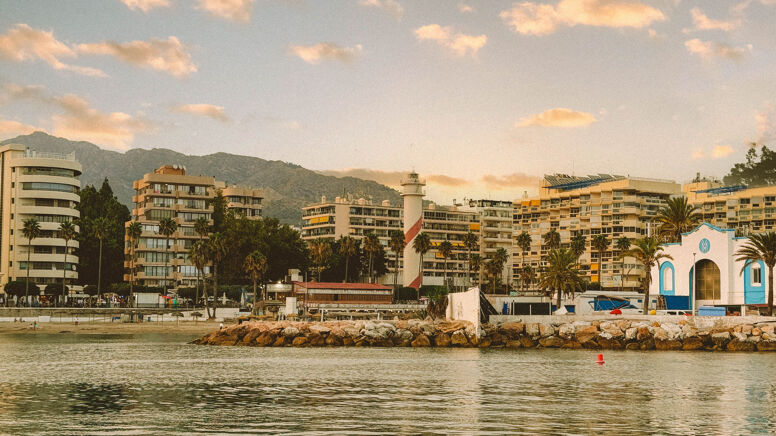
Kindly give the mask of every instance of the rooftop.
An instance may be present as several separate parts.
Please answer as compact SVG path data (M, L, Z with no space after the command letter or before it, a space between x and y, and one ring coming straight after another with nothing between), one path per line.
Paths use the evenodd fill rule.
M309 289L334 289L365 290L389 290L392 289L388 286L378 284L364 283L350 283L328 282L298 282L296 281L292 283L297 286Z

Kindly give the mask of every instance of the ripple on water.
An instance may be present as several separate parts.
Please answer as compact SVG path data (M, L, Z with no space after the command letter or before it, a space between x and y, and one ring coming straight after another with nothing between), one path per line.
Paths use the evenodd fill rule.
M0 340L0 434L71 434L126 435L147 434L381 434L439 432L454 434L552 433L561 434L768 434L776 431L776 382L776 359L767 354L730 354L651 352L610 352L605 367L594 365L595 352L573 350L388 349L203 347L151 337L77 337L58 334L29 341L6 334Z

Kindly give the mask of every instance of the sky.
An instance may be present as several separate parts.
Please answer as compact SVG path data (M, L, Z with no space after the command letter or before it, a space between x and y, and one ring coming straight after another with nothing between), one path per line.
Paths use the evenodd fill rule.
M53 0L20 1L0 0L0 139L40 130L74 140L87 140L111 150L161 147L196 155L227 152L290 162L327 174L357 176L396 186L401 174L413 169L427 179L428 198L443 203L470 198L512 200L536 192L542 175L557 173L580 175L603 173L688 181L698 173L722 178L733 164L742 160L752 143L776 146L776 0L555 0L551 1L443 0Z

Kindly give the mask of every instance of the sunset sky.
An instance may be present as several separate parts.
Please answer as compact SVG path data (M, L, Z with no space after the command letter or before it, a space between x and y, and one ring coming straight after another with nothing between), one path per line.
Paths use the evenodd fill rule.
M597 172L688 181L697 172L720 177L743 156L752 141L776 146L776 0L555 0L551 1L417 0L138 0L20 1L0 0L0 139L38 130L116 150L163 147L195 155L221 151L291 162L333 175L350 174L394 185L399 174L413 168L428 179L429 198L444 203L468 197L512 200L535 188L544 173L592 174Z

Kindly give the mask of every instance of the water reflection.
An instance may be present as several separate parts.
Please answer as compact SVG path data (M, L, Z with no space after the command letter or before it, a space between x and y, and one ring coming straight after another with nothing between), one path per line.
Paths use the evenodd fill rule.
M201 347L143 337L89 338L62 335L28 341L0 335L0 434L64 434L73 433L129 434L144 433L171 434L213 433L410 434L426 432L498 434L508 433L605 434L699 434L769 433L774 429L776 388L772 378L776 364L769 354L742 354L609 352L605 367L594 366L595 353L586 351L542 350L292 349Z

